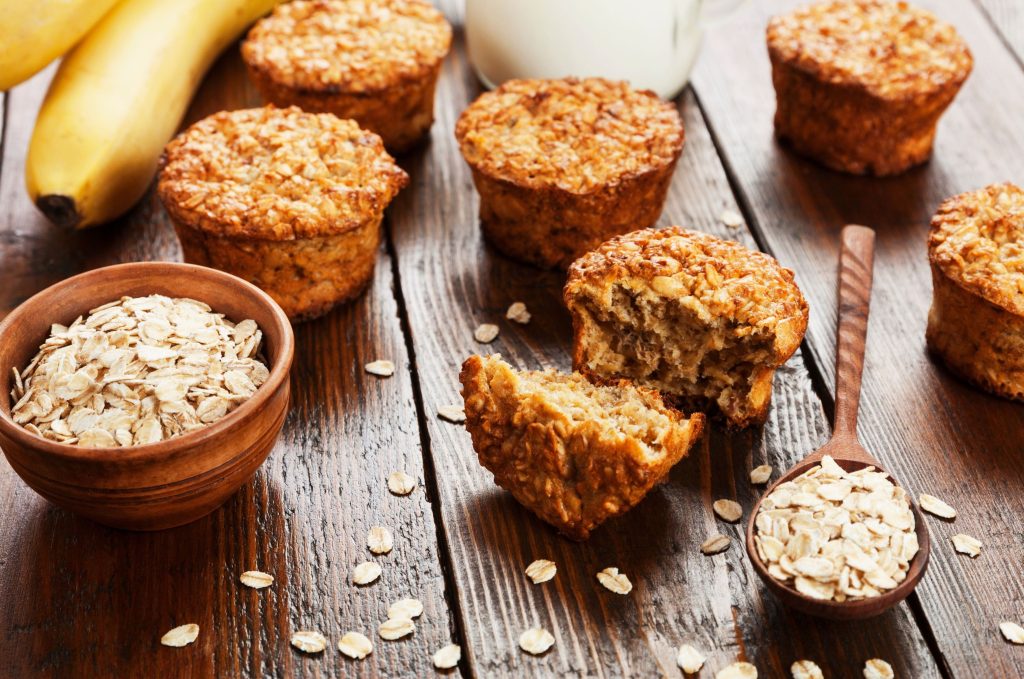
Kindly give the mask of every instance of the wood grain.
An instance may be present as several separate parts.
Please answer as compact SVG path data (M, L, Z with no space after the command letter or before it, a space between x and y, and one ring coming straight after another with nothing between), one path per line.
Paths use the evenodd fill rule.
M988 16L992 27L1015 53L1019 61L1024 65L1024 5L1018 0L974 0Z
M562 539L494 485L489 473L479 466L467 432L435 417L438 406L461 403L456 379L462 359L474 352L499 352L516 366L570 368L570 323L561 303L562 274L537 270L505 258L481 242L469 170L460 157L453 137L454 119L478 91L458 39L439 86L437 118L429 146L404 161L413 185L395 201L389 226L412 343L445 537L456 585L470 665L476 675L490 677L562 677L679 676L674 653L686 641L708 653L707 675L739 658L754 661L766 676L784 676L794 659L814 657L831 676L859 676L865 660L874 656L889 658L901 676L938 677L937 667L905 606L867 624L840 625L818 622L783 609L760 584L743 552L741 528L716 522L709 507L715 498L732 496L749 508L758 490L749 487L749 468L766 461L781 470L826 440L825 418L799 354L778 373L771 418L764 430L727 435L717 430L672 471L671 479L625 516L610 521L582 545ZM735 207L724 172L691 97L682 101L688 140L661 223L677 222L754 244L749 232L728 230L717 222L722 209ZM543 657L530 657L516 647L520 632L540 624L555 634L555 648ZM595 572L616 565L636 586L627 598L601 589ZM554 581L535 587L522 571L536 557L553 559L560 569ZM732 549L716 557L701 556L697 546L716 530L734 538ZM514 301L524 301L534 317L525 327L504 320L505 309ZM490 346L475 343L472 330L482 322L498 323L502 334Z
M1024 671L1024 656L999 638L997 622L1018 617L1024 586L1008 563L1017 563L1024 545L1018 519L1024 512L1024 467L1020 453L1024 429L1024 407L986 395L964 385L930 362L925 353L924 331L931 293L925 242L930 215L943 198L993 182L1024 178L1024 138L1018 132L1024 104L1024 73L974 4L966 0L920 3L956 25L975 53L975 71L939 126L934 158L925 166L888 180L853 177L823 170L775 143L772 133L773 95L764 38L767 16L798 4L790 1L756 2L710 34L695 79L696 91L743 204L763 242L804 280L812 311L808 346L828 385L835 379L831 359L834 345L835 285L827 284L838 249L840 226L852 222L873 226L878 235L874 298L861 409L861 440L911 492L937 494L961 510L954 524L928 518L935 547L929 571L917 590L923 616L935 640L945 673L954 676L1020 676ZM985 544L985 553L975 561L954 553L948 539L958 531L976 536Z
M292 375L292 407L281 438L257 476L219 510L194 524L161 533L139 534L109 530L59 510L37 497L0 460L0 677L270 677L425 676L431 673L430 653L453 639L454 628L446 601L432 513L424 489L423 460L407 354L399 320L390 260L382 249L371 291L352 304L296 329L296 355ZM22 186L21 162L48 73L10 92L0 189L0 252L4 274L0 305L5 312L43 286L78 271L119 260L180 258L174 233L152 193L120 222L74 235L48 225L29 202ZM191 107L189 121L216 110L256 103L234 50L218 63ZM390 603L407 595L421 599L426 607L413 638L398 642L381 641L375 633ZM348 630L360 630L375 641L374 655L357 664L336 652L337 640ZM322 657L303 655L288 646L291 631L317 628L332 642ZM197 643L182 649L164 648L157 642L165 630L192 621L202 628ZM364 545L368 528L379 523L395 533L394 552L373 558ZM351 569L362 560L380 560L385 572L378 583L362 589L350 584ZM386 476L402 468L421 482L410 497L395 497L386 490ZM276 583L264 591L249 590L237 583L240 572L257 568L275 575ZM361 366L379 357L394 361L399 370L388 380L366 375Z

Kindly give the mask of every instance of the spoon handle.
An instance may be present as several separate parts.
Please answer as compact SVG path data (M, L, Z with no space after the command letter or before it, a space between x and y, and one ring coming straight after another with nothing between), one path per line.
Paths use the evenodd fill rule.
M842 229L838 298L838 326L836 356L836 387L833 437L857 441L857 421L872 282L875 232L866 226L848 225Z

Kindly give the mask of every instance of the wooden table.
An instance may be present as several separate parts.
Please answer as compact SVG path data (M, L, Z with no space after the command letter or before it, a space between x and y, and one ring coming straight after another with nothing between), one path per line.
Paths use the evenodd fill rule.
M944 197L1006 179L1024 182L1024 11L1017 0L933 0L921 2L957 25L975 52L976 69L940 125L934 159L926 166L886 180L845 176L820 169L777 146L772 137L773 96L763 35L766 19L794 2L755 1L709 34L692 87L679 98L688 140L661 223L695 227L766 250L794 269L813 310L805 347L777 374L771 418L764 428L729 435L717 427L638 508L598 530L587 544L566 542L500 491L477 462L465 430L435 417L437 407L459 402L457 368L471 352L497 351L519 366L569 368L570 326L559 298L563 276L512 263L483 244L476 221L477 199L452 135L455 117L480 90L467 65L461 30L440 82L432 141L401 161L413 180L390 209L373 287L358 301L298 328L292 409L279 445L253 481L215 513L189 526L161 533L135 534L105 529L45 503L0 462L0 677L249 677L432 676L430 653L452 640L464 649L456 674L483 677L677 677L676 647L688 641L709 654L703 677L739 658L754 662L764 677L784 677L794 659L814 658L830 677L858 677L867 658L886 658L900 677L1010 677L1024 675L1024 650L1003 642L996 625L1024 618L1024 406L989 397L951 378L926 357L923 332L931 291L924 241L930 215ZM741 527L722 526L709 511L713 499L731 496L749 509L756 494L746 475L761 462L783 469L826 439L831 401L836 256L839 229L850 221L876 227L879 247L862 408L861 437L911 491L936 493L961 511L954 523L927 518L935 544L930 569L913 597L882 617L863 623L827 623L785 610L761 587L740 546ZM24 195L22 166L33 121L52 69L6 94L0 174L0 308L5 313L39 289L82 270L120 261L179 258L181 250L154 193L117 224L73 234L48 225ZM211 71L185 122L221 109L259 104L233 49ZM390 526L396 539L379 584L358 590L349 583L352 566L367 558L366 530L376 524ZM415 595L426 605L413 637L393 643L375 637L390 601ZM361 630L376 641L373 655L357 664L332 648L347 630ZM528 656L516 648L520 632L538 624L554 632L555 648L543 657ZM333 642L323 656L306 656L288 646L291 631L317 628ZM594 573L613 564L629 575L636 589L624 598L598 587ZM159 646L161 633L186 621L201 625L199 640L183 650ZM533 558L553 558L560 568L554 582L530 585L522 570ZM409 498L388 494L384 479L394 469L405 469L420 482ZM723 529L736 539L729 552L706 558L696 548L710 532ZM986 545L976 561L954 553L948 538L958 531L974 535ZM259 592L238 586L238 573L254 567L274 574L275 586ZM394 360L399 371L384 381L363 373L362 364L380 357ZM499 323L502 335L490 347L474 343L471 330L482 321ZM534 320L524 327L503 320L504 309L516 300L527 303ZM724 209L741 210L749 227L729 230L718 219Z

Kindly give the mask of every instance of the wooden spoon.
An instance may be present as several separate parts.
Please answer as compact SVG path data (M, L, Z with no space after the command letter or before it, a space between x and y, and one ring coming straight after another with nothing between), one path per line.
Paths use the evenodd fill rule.
M919 547L905 579L895 588L876 597L842 602L815 599L772 577L758 555L754 544L755 522L761 503L779 484L793 479L819 463L823 456L830 455L844 470L851 472L871 465L885 473L881 465L860 445L856 429L871 287L875 235L873 230L862 226L850 225L843 228L839 275L838 314L838 333L836 357L836 390L834 431L830 440L780 477L763 495L751 512L747 528L746 543L748 553L756 571L770 589L788 606L811 615L837 620L853 620L873 617L896 605L910 594L924 573L929 559L930 545L927 528L919 509L911 502Z

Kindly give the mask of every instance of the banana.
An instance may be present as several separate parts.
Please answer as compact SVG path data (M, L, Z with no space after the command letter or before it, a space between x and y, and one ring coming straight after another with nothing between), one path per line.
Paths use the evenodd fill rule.
M266 13L281 0L123 0L66 56L52 82L39 113L28 150L25 175L28 193L42 212L57 225L80 228L106 222L123 214L142 197L154 176L162 148L175 133L193 95L210 63L253 21Z
M116 0L0 0L0 90L6 90L29 78L72 47L116 4Z

